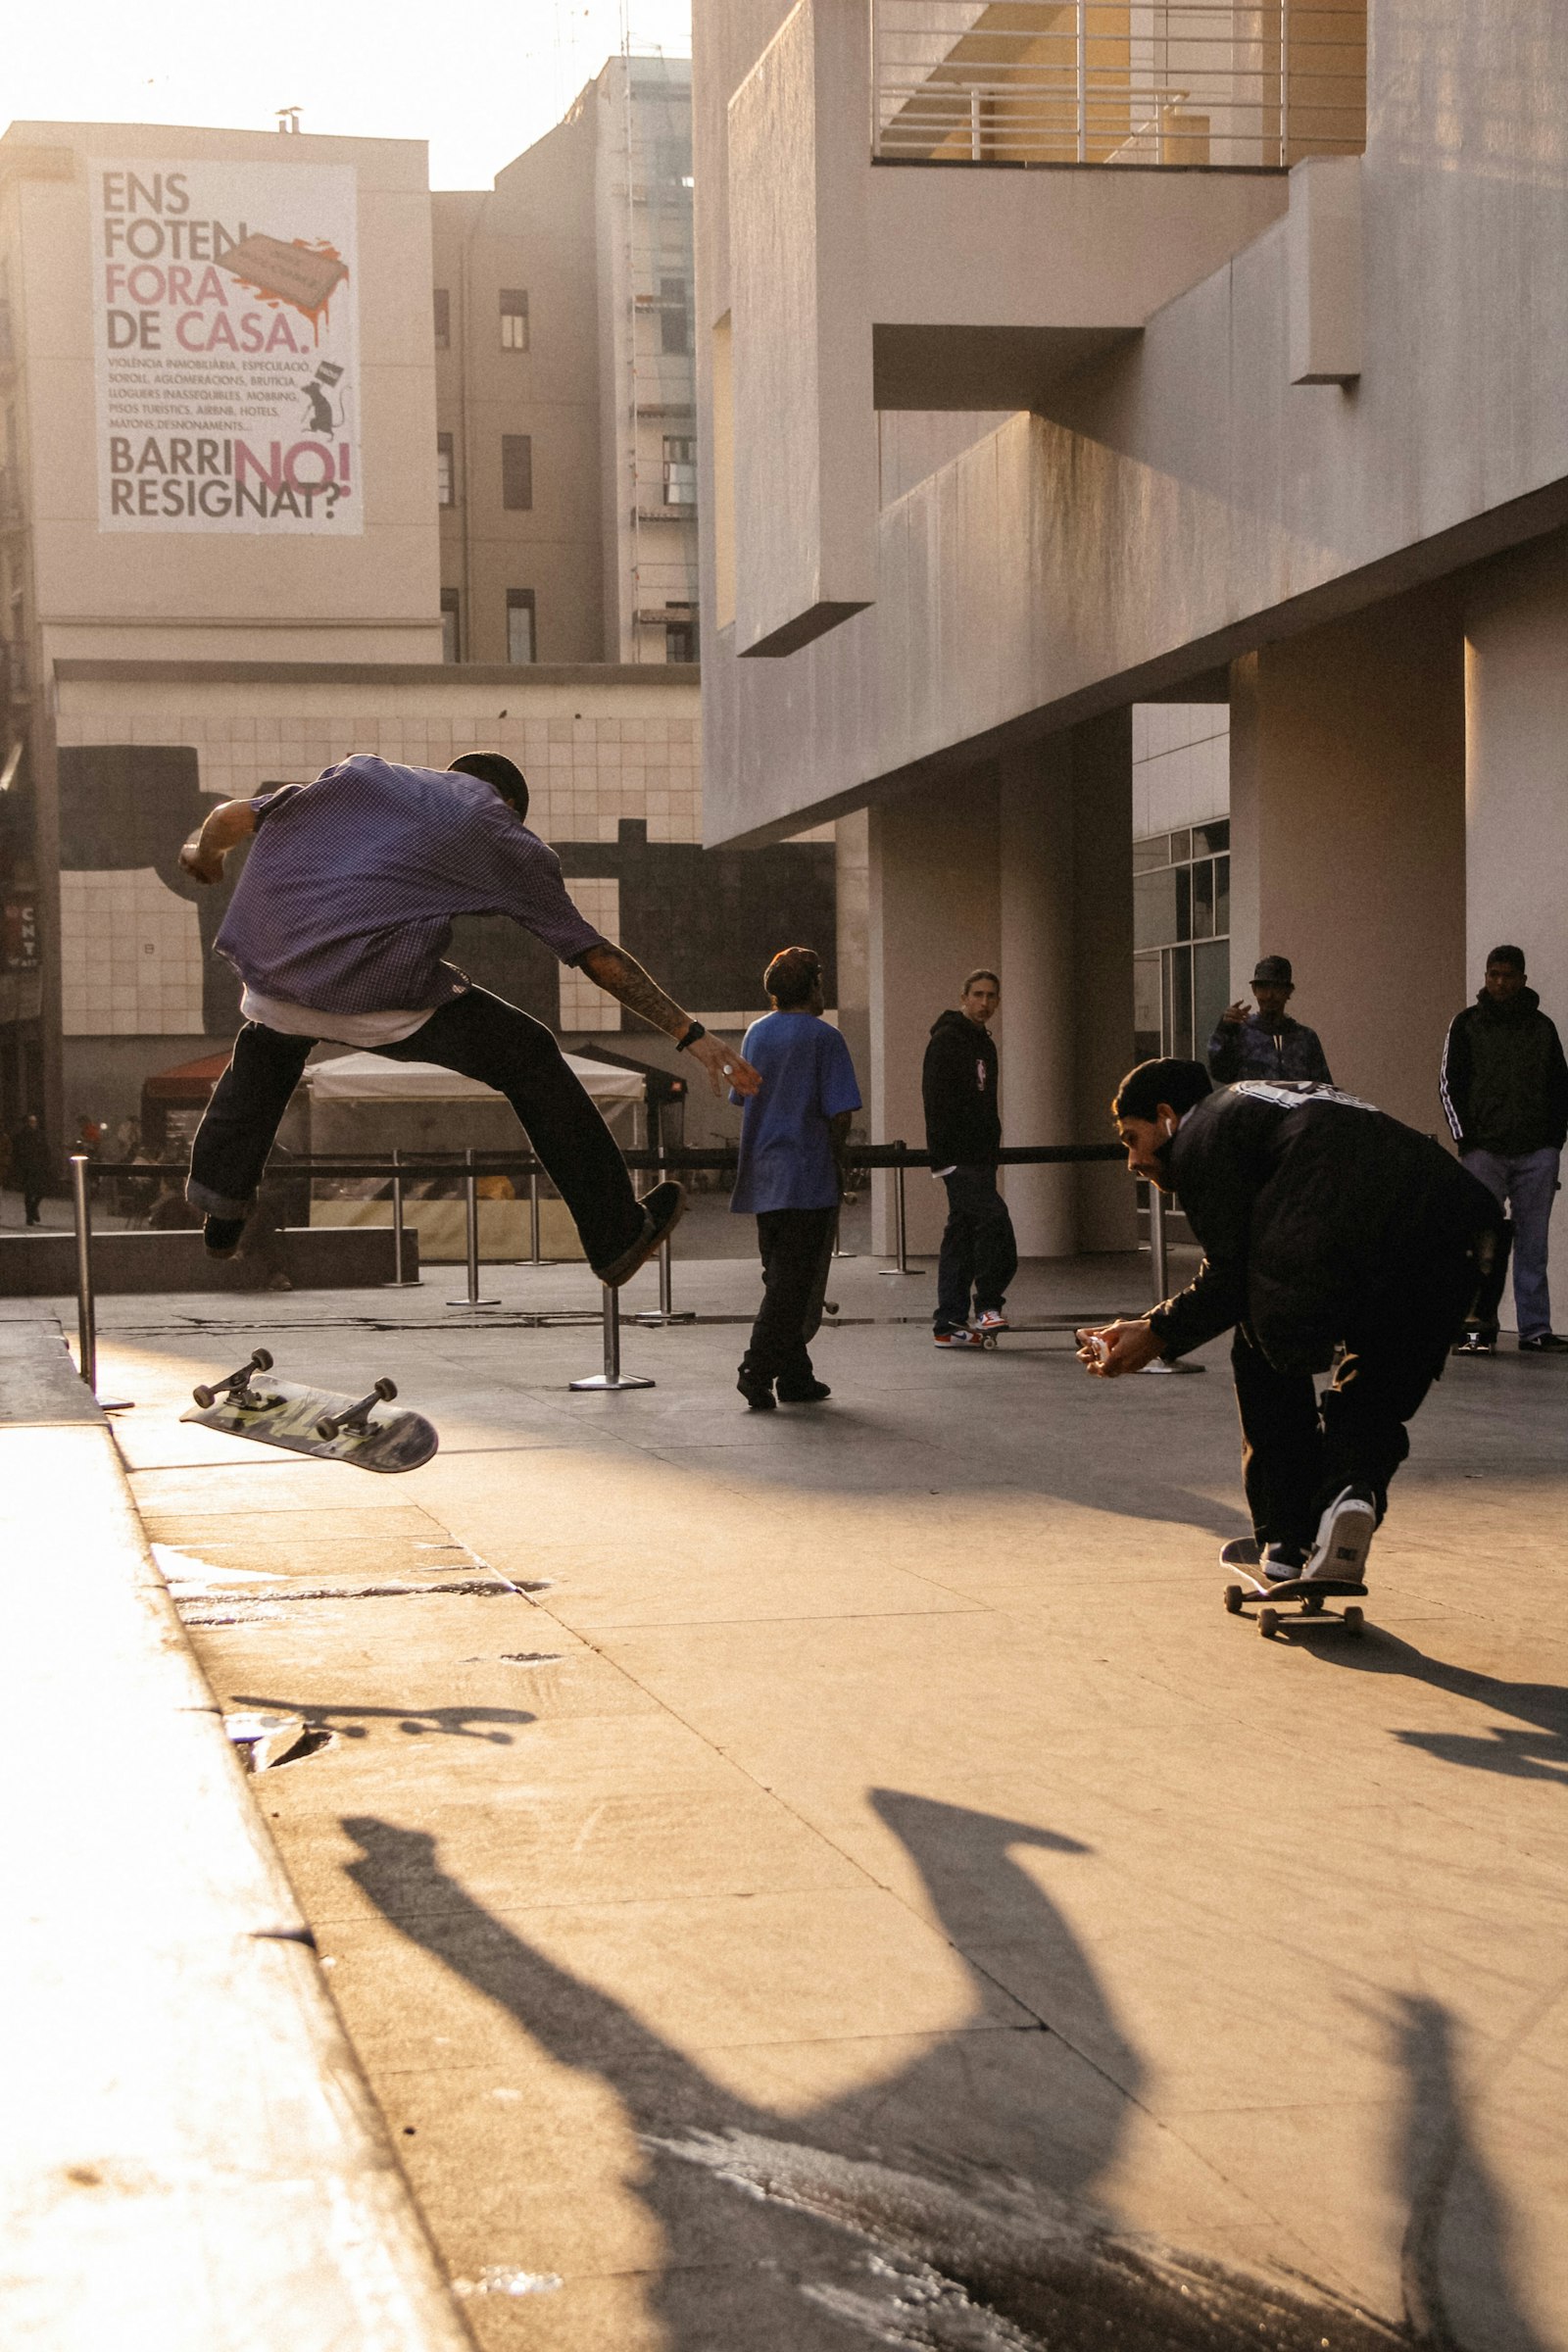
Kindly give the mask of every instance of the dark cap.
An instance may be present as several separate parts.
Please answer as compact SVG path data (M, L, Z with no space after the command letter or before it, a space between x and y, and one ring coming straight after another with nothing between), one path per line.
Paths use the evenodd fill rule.
M1287 957L1275 955L1260 957L1252 976L1253 984L1293 987L1294 983L1291 962Z

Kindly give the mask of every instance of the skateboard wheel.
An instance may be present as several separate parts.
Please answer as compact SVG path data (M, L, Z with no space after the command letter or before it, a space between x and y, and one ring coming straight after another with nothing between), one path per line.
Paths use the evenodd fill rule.
M205 1385L197 1385L192 1392L194 1402L203 1410L210 1409L216 1401L215 1392Z
M259 1348L253 1351L251 1362L253 1370L266 1371L272 1368L274 1360L270 1352L264 1348Z
M1266 1639L1273 1639L1277 1634L1279 1623L1279 1612L1273 1608L1266 1606L1259 1610L1258 1623L1260 1635Z
M317 1425L318 1433L323 1440L330 1442L335 1439L339 1433L339 1424L335 1418L329 1415L320 1417Z
M389 1378L383 1377L376 1380L373 1385L375 1395L384 1401L389 1401L395 1398L397 1395L396 1384Z
M1349 1635L1357 1637L1364 1632L1364 1613L1359 1606L1348 1606L1345 1609L1343 1620L1347 1631Z
M1244 1598L1243 1587L1232 1583L1224 1589L1224 1605L1228 1613L1241 1614Z

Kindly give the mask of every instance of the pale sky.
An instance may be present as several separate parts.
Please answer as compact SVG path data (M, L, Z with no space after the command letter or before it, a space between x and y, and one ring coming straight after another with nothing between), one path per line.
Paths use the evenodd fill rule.
M258 9L201 9L177 0L12 0L0 64L0 123L26 118L274 129L277 109L298 104L304 132L427 139L432 187L487 187L498 170L547 130L628 33L633 51L690 55L690 0L270 0Z

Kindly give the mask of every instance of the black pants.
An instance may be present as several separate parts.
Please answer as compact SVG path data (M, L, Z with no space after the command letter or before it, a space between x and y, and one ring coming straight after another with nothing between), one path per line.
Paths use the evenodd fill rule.
M1368 1488L1376 1499L1379 1523L1386 1512L1389 1483L1410 1449L1406 1426L1441 1374L1475 1295L1477 1272L1474 1249L1461 1242L1445 1246L1346 1335L1346 1352L1320 1400L1313 1374L1280 1372L1241 1325L1233 1337L1232 1361L1243 1439L1244 1487L1257 1541L1310 1547L1324 1507L1348 1484Z
M436 1010L408 1040L374 1049L392 1060L433 1062L488 1084L507 1097L573 1218L591 1266L605 1266L632 1245L644 1221L623 1161L601 1116L568 1067L551 1031L530 1016L475 987ZM219 1082L193 1143L187 1198L197 1208L221 1217L245 1216L256 1194L268 1153L314 1042L249 1023L238 1034L229 1065Z
M776 1210L759 1213L757 1220L765 1297L741 1366L744 1375L762 1384L777 1381L781 1396L805 1390L814 1377L808 1345L818 1329L838 1214L837 1208Z
M1009 1212L999 1191L995 1167L958 1165L945 1178L950 1211L942 1238L938 1271L938 1302L933 1326L938 1333L962 1328L969 1319L971 1292L977 1311L1000 1310L1019 1260Z
M41 1221L41 1192L31 1192L24 1191L24 1223L29 1226L38 1225Z

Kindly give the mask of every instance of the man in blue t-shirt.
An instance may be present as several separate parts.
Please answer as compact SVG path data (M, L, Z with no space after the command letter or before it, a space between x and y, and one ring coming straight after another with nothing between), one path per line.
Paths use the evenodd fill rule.
M843 1184L842 1155L852 1115L861 1105L849 1050L839 1032L824 1020L820 959L811 949L792 946L775 956L763 977L771 1011L749 1029L742 1057L760 1074L760 1090L744 1102L739 1167L731 1207L757 1216L765 1297L739 1370L737 1386L752 1410L772 1410L777 1402L818 1402L831 1393L814 1375L808 1348L818 1326Z

